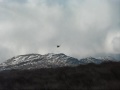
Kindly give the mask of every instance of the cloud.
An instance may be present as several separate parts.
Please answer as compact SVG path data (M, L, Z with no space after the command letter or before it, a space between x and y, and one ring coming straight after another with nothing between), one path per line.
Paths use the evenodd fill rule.
M110 53L110 52L113 53L120 53L120 28L119 30L115 30L108 33L106 40L106 48L105 46L106 51Z
M0 0L0 53L2 53L0 57L2 57L2 61L16 55L30 53L38 53L42 54L49 53L64 53L78 58L82 57L89 56L101 53L120 53L119 46L119 36L118 34L120 30L119 24L120 26L120 4L119 0ZM56 48L57 43L61 45L61 48L57 49Z
M119 37L115 37L112 42L113 43L113 47L115 51L120 52L120 35Z

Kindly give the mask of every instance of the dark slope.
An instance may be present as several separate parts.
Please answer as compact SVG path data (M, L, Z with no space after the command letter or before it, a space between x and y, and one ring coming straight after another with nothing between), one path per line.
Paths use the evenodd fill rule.
M107 90L105 89L112 90L116 90L116 89L120 90L120 62L104 62L104 63L97 65L92 63L92 64L76 66L77 67L70 67L52 68L28 70L12 70L4 71L0 72L0 90L39 90L43 89L47 90L52 89L66 89L64 90L69 89L89 90Z

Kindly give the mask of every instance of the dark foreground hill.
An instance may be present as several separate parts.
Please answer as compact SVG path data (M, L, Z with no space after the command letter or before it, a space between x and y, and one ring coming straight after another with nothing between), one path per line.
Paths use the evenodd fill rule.
M107 90L105 89L112 90L116 90L116 89L120 90L120 62L108 62L97 65L92 63L92 64L76 66L77 67L68 67L52 68L28 70L15 70L1 71L0 74L0 90L40 90L44 89L46 90L55 89L64 90L62 89L68 90L66 89L86 90Z

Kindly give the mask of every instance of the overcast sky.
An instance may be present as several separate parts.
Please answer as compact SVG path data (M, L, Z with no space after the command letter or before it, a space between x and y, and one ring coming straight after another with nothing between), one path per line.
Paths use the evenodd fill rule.
M82 57L91 56L96 54L105 53L105 54L112 53L120 53L120 0L0 0L0 62L17 55L31 53L37 53L41 54L52 53L64 53L67 55L73 56L78 58ZM57 44L62 46L58 50L56 47Z

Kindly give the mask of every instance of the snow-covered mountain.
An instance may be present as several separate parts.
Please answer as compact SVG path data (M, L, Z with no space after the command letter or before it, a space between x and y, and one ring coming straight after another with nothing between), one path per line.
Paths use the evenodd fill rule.
M42 55L38 54L34 54L20 55L12 58L3 63L0 64L0 69L4 70L9 69L27 69L42 68L46 68L55 67L70 66L75 66L79 64L79 60L75 58L67 56L66 55L61 53L60 54L56 54L50 53L48 54Z
M57 54L49 53L44 55L36 54L32 54L20 55L12 58L0 64L0 70L18 69L28 69L43 68L51 68L67 66L76 66L80 64L85 64L92 63L99 64L105 61L119 61L113 58L108 56L104 57L92 58L94 57L89 57L78 60L78 59L71 57L61 53L59 54Z
M97 59L92 57L88 57L86 58L80 59L81 63L85 64L88 63L92 63L99 64L103 62L103 60L101 59Z

